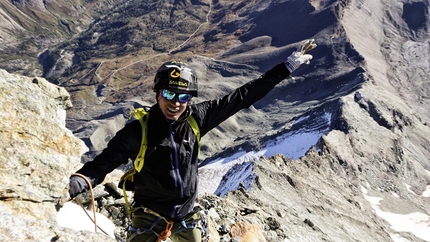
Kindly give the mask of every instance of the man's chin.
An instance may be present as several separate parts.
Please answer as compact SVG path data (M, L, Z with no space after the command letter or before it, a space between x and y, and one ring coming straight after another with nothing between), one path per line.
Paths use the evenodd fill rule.
M168 120L170 121L174 121L178 120L179 116L178 114L172 114L168 113L170 114L165 115Z
M178 112L173 112L168 109L167 109L163 111L163 113L166 118L167 119L171 121L175 121L179 119L179 118L183 112L177 111Z

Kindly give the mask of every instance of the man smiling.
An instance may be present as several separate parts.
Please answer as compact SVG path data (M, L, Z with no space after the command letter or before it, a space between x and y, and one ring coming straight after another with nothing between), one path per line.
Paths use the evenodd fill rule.
M128 241L152 241L163 240L170 236L172 241L202 241L201 228L201 223L204 217L194 205L198 192L198 166L199 138L188 120L190 116L195 121L201 137L240 110L249 107L254 103L262 98L279 83L286 78L303 63L308 64L312 56L305 53L316 47L312 39L304 42L298 50L293 52L284 62L277 65L260 77L247 83L221 98L195 104L191 104L191 99L198 95L197 77L193 69L183 62L166 62L157 71L154 81L153 90L156 94L156 103L149 109L146 124L147 130L146 151L144 157L145 163L134 176L134 199L132 219ZM142 138L142 128L140 123L137 119L121 129L109 143L107 148L91 162L86 163L77 173L83 174L91 180L92 185L98 185L103 181L106 175L120 165L136 158L140 150ZM89 188L80 176L73 176L70 180L70 186L69 195L73 197Z
M179 118L186 109L189 102L193 95L197 97L197 78L194 72L186 63L180 62L169 62L163 64L158 70L154 81L154 85L153 89L158 93L156 98L162 112L168 120L175 121Z
M163 89L163 90L156 95L158 95L157 100L159 104L161 110L168 120L173 120L173 121L178 119L186 109L188 103L192 96L188 93L177 93L173 91L167 89Z

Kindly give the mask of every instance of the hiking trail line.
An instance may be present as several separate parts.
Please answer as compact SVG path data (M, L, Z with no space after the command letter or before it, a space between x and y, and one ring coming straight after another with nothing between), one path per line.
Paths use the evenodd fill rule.
M183 42L166 53L162 53L151 56L147 58L136 61L125 66L114 70L112 71L104 77L102 78L99 76L97 72L101 67L105 61L105 60L101 61L94 73L97 77L103 81L113 75L117 72L121 70L123 70L138 63L142 62L158 57L172 54L172 52L179 50L179 49L192 39L203 26L209 24L209 17L211 13L212 9L212 2L213 1L209 0L209 10L206 16L206 21L198 26L196 30ZM89 73L85 75L81 79L88 75ZM93 68L90 72L94 70Z

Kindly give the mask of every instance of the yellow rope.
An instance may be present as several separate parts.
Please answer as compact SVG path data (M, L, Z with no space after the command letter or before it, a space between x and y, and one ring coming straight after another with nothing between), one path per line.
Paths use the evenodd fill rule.
M123 182L122 186L125 203L125 205L127 216L128 219L131 220L131 208L126 191L126 183L129 179L130 182L134 182L134 174L137 172L133 169L123 174L123 176L119 180Z

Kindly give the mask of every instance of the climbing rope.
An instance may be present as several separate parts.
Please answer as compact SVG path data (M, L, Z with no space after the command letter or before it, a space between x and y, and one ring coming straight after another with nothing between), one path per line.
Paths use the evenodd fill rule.
M160 242L164 240L165 240L170 237L174 222L170 221L168 221L166 226L165 230L164 230L159 234L158 238L158 242Z
M88 185L90 191L92 202L92 203L93 218L90 216L80 200L79 200L77 196L74 199L79 206L83 209L87 216L91 219L95 226L95 232L97 232L97 228L106 235L109 236L109 234L102 229L97 225L96 218L96 212L94 195L91 183L86 176L83 175L78 173L77 173L70 175L72 176L78 176L84 179Z
M145 213L151 214L157 216L157 217L162 219L167 223L166 226L165 230L162 231L158 236L158 242L165 240L170 237L172 228L173 228L174 222L169 220L158 213L148 208L141 206Z

